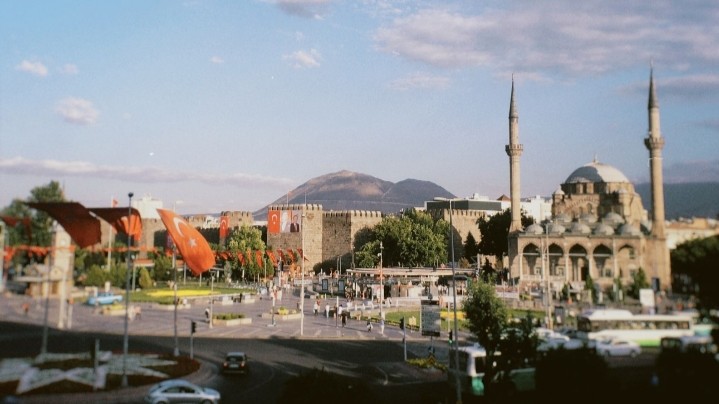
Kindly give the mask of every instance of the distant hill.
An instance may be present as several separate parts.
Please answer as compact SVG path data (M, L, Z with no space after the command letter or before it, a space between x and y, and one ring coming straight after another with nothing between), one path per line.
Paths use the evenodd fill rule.
M326 211L332 210L337 211L353 210L380 211L384 213L395 213L403 209L413 207L423 207L425 202L437 197L454 198L452 194L442 187L432 182L413 179L408 179L394 183L368 175L349 171L340 171L311 179L268 205L285 204L321 204ZM664 185L666 218L670 220L679 218L702 217L716 218L719 213L719 182L700 182L696 183L669 183ZM651 210L651 191L649 182L635 185L646 210ZM267 206L253 213L255 220L261 221L266 220Z
M439 197L453 198L455 196L438 185L428 181L409 179L394 183L368 175L344 170L314 178L301 185L268 205L283 204L321 204L325 211L363 210L372 211L380 211L384 213L394 213L406 208L424 206L424 202ZM267 206L253 213L255 220L266 220Z
M719 213L719 182L700 182L698 183L670 183L664 185L665 203L665 215L667 220L682 218L701 217L716 218ZM640 194L645 209L651 211L651 188L649 183L636 184L635 190Z

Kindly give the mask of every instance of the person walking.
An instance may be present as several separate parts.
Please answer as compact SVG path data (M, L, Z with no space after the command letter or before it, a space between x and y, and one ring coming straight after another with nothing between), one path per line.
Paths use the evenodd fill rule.
M372 326L371 319L368 318L367 323L367 331L370 332L372 331Z
M326 303L325 306L325 314L326 318L329 318L329 314L330 308L328 303Z
M318 315L319 307L319 300L316 300L313 307L314 316L316 316Z

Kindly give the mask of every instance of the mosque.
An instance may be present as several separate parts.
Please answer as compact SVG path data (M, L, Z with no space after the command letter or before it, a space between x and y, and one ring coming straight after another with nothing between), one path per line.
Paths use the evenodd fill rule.
M571 290L582 290L588 278L606 291L619 281L625 286L631 284L633 275L642 268L654 288L665 289L670 286L670 259L665 230L662 154L664 143L660 128L659 109L652 72L650 76L648 105L649 127L644 143L649 153L651 192L651 216L647 217L641 199L634 186L619 169L595 160L574 170L552 195L552 215L551 219L522 228L520 197L520 158L524 147L519 142L518 115L515 102L514 83L512 83L509 116L509 144L505 147L510 163L511 217L508 260L511 277L524 287L545 289L550 288L555 294L567 284Z

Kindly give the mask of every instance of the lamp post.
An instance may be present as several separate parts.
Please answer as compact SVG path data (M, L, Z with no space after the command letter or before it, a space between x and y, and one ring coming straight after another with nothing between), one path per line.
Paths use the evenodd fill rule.
M449 203L449 225L451 252L451 264L453 288L453 333L454 341L453 345L455 368L455 376L456 396L458 401L461 401L461 391L459 377L459 365L458 342L459 338L457 320L457 298L456 279L455 266L454 247L453 226L452 221L453 213L452 204L456 199L441 198L437 196L436 201L444 201Z
M128 235L127 242L128 246L127 255L127 269L125 282L126 286L125 301L125 310L124 327L123 348L122 378L121 385L123 387L128 387L127 370L128 340L129 301L130 291L130 279L129 275L132 268L132 257L131 253L132 239L130 232L132 213L132 207L131 202L134 195L131 191L128 195L129 204L128 205L127 231Z
M301 264L301 276L300 299L300 336L303 336L304 324L304 274L305 270L304 265L304 253L305 249L304 242L304 233L305 225L304 221L306 216L304 210L305 206L303 206L303 211L302 211L300 227L301 233L301 239L302 253L300 254Z
M380 297L379 301L380 311L380 319L384 319L383 306L383 294L384 290L383 273L383 244L381 240L380 243L380 255L379 253L380 261Z
M545 299L547 321L547 325L549 329L553 329L553 322L551 314L551 290L550 277L549 270L550 272L551 263L549 257L549 245L548 238L549 226L548 222L545 227L544 247L542 253L542 263L546 284L546 301Z

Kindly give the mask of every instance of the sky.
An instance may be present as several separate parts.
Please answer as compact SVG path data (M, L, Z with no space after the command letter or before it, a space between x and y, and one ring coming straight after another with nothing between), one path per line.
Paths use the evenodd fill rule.
M126 207L129 193L157 199L182 214L258 210L314 177L345 170L371 175L390 182L414 179L434 182L461 198L475 194L496 198L509 192L508 113L513 79L519 118L522 196L549 195L577 168L595 159L620 169L633 183L648 182L647 99L651 65L661 112L665 182L719 180L719 22L719 3L713 0L630 2L620 0L581 2L572 0L518 1L395 0L85 1L0 1L0 208L17 198L27 198L32 188L59 180L67 198L90 207L108 206L113 197Z

